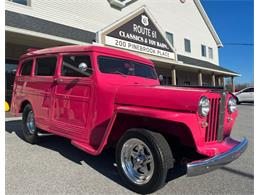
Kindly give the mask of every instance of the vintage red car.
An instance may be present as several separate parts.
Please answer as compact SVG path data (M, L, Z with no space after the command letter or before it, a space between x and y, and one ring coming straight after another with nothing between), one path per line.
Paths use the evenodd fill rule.
M116 162L119 173L131 190L141 193L151 193L165 185L168 169L174 169L174 163L187 154L181 148L188 148L201 155L201 159L191 159L186 164L188 176L194 176L208 172L235 160L245 151L248 143L246 138L240 142L233 140L230 136L231 130L237 116L236 99L232 94L221 90L202 88L192 88L160 86L153 62L144 58L122 51L99 46L66 46L39 50L31 50L26 54L21 56L14 84L12 104L12 112L16 115L22 112L22 131L25 140L31 143L37 143L42 135L47 132L69 138L73 145L93 155L99 155L106 146L116 146Z

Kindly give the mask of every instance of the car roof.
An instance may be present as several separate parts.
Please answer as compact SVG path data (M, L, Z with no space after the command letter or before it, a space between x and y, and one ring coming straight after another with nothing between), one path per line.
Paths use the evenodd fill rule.
M105 54L110 54L108 55L122 57L126 59L130 59L140 61L147 64L154 66L151 60L138 56L122 50L116 49L114 49L110 47L101 46L93 45L88 46L86 45L71 45L69 46L65 46L55 47L43 49L35 50L37 49L29 49L29 52L21 56L21 60L22 59L34 56L51 54L62 53L66 53L85 52L97 52Z

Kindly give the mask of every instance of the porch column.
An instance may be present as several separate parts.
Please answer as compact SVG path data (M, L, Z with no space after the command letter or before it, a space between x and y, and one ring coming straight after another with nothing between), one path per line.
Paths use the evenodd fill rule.
M203 85L202 77L202 73L200 71L198 74L198 85L201 86Z
M221 79L221 77L218 77L218 86L222 86Z
M232 92L235 92L235 86L234 81L234 77L231 77L231 82L232 88Z
M212 86L216 86L215 78L215 74L213 72L212 77Z
M177 84L176 77L176 70L177 69L173 68L172 73L172 85L176 85Z

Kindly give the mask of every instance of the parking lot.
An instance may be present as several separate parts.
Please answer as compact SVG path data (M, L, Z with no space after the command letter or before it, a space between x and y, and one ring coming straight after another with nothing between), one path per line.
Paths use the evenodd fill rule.
M101 156L95 157L87 154L79 150L71 145L69 140L55 136L45 137L45 141L37 145L31 145L27 143L20 138L20 120L6 122L6 194L133 194L133 192L129 191L124 185L118 175L116 169L113 165L114 161L114 153L110 150L105 151ZM239 106L239 115L231 136L239 140L246 136L249 141L249 145L245 153L236 161L222 168L207 174L195 177L186 177L184 174L176 175L169 173L167 185L156 193L159 194L253 194L254 173L253 140L254 133L253 118L254 106L250 104Z

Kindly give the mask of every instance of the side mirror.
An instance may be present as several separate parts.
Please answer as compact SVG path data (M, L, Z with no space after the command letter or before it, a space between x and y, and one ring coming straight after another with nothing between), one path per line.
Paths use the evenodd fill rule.
M79 64L78 67L80 71L85 72L87 71L88 67L89 66L85 63L83 62Z
M159 75L158 79L159 77L159 81L163 81L164 77L163 79L163 75Z

